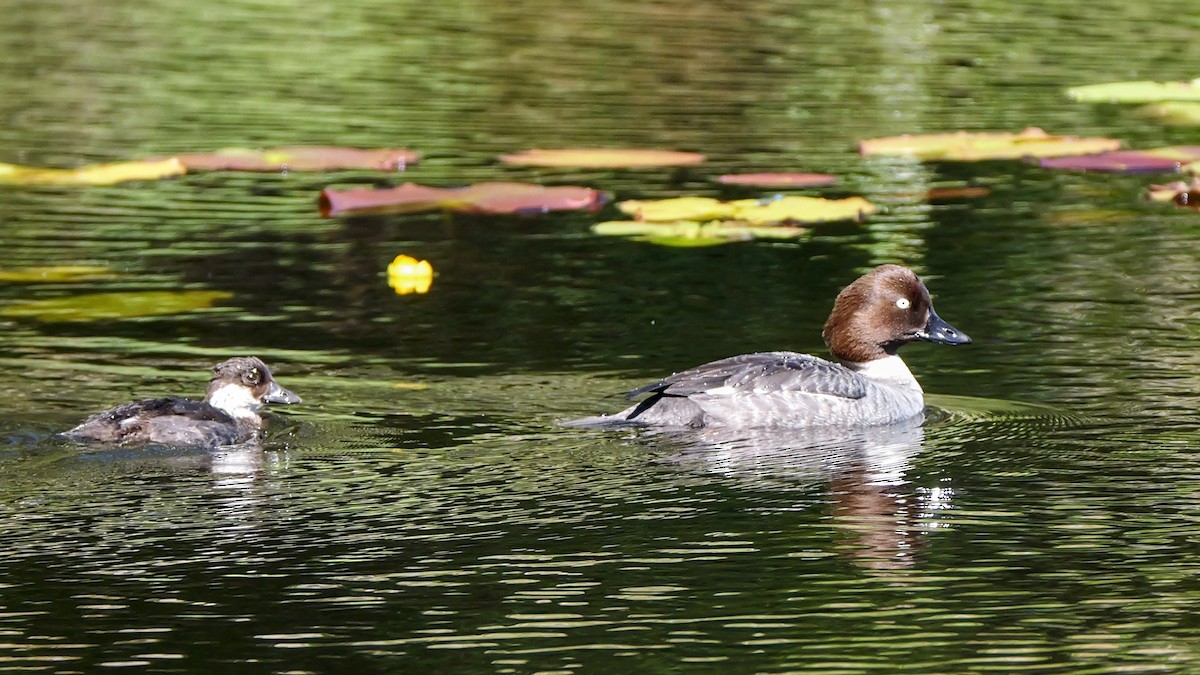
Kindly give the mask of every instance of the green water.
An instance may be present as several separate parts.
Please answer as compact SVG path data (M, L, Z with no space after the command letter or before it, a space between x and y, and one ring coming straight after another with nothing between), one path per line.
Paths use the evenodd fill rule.
M1074 104L1061 93L1066 86L1122 79L1192 79L1200 52L1200 22L1191 3L781 3L386 3L370 0L313 7L302 3L9 2L0 18L0 162L60 167L230 146L318 144L414 148L426 158L406 173L212 174L97 188L0 187L0 272L35 265L99 265L109 275L66 282L0 282L0 533L0 672L544 672L1194 672L1200 669L1200 490L1196 490L1200 225L1195 213L1141 202L1142 187L1167 177L1063 174L1012 161L957 165L858 157L854 142L874 136L968 128L1116 136L1135 148L1197 142L1198 129L1164 126L1127 108ZM903 354L939 410L925 426L832 435L771 432L676 434L603 433L559 427L557 421L622 408L620 392L708 360L758 350L823 351L819 331L838 289L878 262L904 262L926 277L941 316L976 340L968 348L908 347ZM884 209L864 223L821 226L807 240L680 250L590 235L589 226L615 211L528 218L422 215L322 220L315 206L321 188L419 182L447 186L494 179L589 185L624 199L687 195L746 197L764 193L715 187L713 175L749 170L821 171L842 178L826 195L863 195ZM259 355L304 402L272 416L265 448L188 451L78 448L52 436L92 412L134 397L201 393L209 366L238 353ZM681 170L616 171L504 168L494 157L527 147L651 147L706 152L708 164ZM93 293L218 292L213 308L151 316L54 323L13 308ZM401 253L429 260L438 273L428 294L397 296L386 284L386 264ZM930 187L987 186L986 197L929 203Z

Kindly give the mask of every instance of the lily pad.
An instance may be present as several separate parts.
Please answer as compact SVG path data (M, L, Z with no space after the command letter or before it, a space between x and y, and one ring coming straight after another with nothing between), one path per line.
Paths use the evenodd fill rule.
M1195 177L1189 182L1177 181L1163 185L1152 185L1147 189L1145 196L1149 201L1160 202L1170 202L1182 207L1186 207L1195 210L1200 210L1200 177Z
M620 210L640 221L659 222L727 220L743 222L755 226L766 226L783 223L808 223L857 219L876 212L876 207L868 201L860 197L841 199L827 199L799 196L783 196L764 200L749 199L724 202L709 198L690 197L651 201L631 200L617 203Z
M678 247L695 247L717 245L731 242L758 239L795 239L808 235L809 229L792 226L765 226L757 227L745 222L731 221L715 221L704 223L689 221L646 222L642 221L608 221L593 225L592 231L600 235L624 237L640 241Z
M291 171L314 172L347 169L362 169L384 171L404 171L407 166L418 163L421 155L410 150L397 148L369 149L323 146L291 146L261 150L229 148L207 153L185 153L176 156L189 171L240 171L263 172Z
M1079 86L1067 89L1067 95L1073 100L1083 102L1123 103L1145 103L1163 101L1200 101L1200 79L1188 82L1127 81Z
M1138 173L1143 172L1172 172L1179 171L1183 165L1200 159L1200 146L1172 146L1155 149L1109 152L1082 156L1041 159L1040 165L1047 168L1094 171Z
M933 187L928 190L926 194L926 199L933 202L962 199L972 199L985 197L991 194L991 189L984 186L971 186L951 186Z
M1155 118L1163 123L1183 126L1200 125L1200 102L1168 101L1144 106L1138 109L1139 114Z
M579 149L533 149L514 154L502 155L499 160L508 165L550 167L581 168L624 168L629 169L692 165L700 163L706 159L704 155L697 153L647 149Z
M827 199L799 196L785 196L780 198L767 200L739 200L732 203L737 207L736 219L748 222L754 225L766 225L780 223L810 223L846 220L859 220L876 212L878 208L867 200L860 197L852 197L841 199Z
M81 322L178 314L209 308L216 303L233 297L232 293L221 291L151 291L147 292L124 292L87 294L27 302L0 308L0 316L12 318L26 318L49 322Z
M439 210L488 215L506 214L533 215L560 210L599 210L608 200L608 194L587 187L565 186L548 187L534 184L502 182L486 182L459 188L441 188L409 183L390 189L358 189L342 191L327 189L320 194L318 205L322 216L412 213Z
M1118 139L1053 136L1034 126L1016 134L1000 132L959 132L869 139L859 142L859 153L865 156L880 155L913 156L923 160L971 161L1089 154L1117 150L1122 143Z
M425 260L419 260L406 255L398 255L388 266L387 270L388 284L398 295L427 293L431 288L433 276L433 270L431 264Z
M688 221L703 221L734 217L736 209L732 202L724 202L713 198L701 197L680 197L660 200L628 200L617 203L617 207L624 213L640 221L657 222Z
M88 165L73 169L43 168L0 163L0 184L21 185L87 186L108 185L132 181L154 180L186 173L186 168L177 158Z
M832 175L815 173L745 173L741 174L727 174L717 177L716 181L723 184L745 186L772 188L803 187L812 187L829 185L837 182L838 178Z
M0 269L0 282L60 283L64 283L111 278L115 275L110 268L102 266L76 265L63 265L59 266L36 266L8 269Z

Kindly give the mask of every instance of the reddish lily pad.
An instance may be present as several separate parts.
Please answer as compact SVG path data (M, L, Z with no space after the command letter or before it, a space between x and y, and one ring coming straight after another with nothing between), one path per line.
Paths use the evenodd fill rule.
M581 168L622 168L631 169L691 165L705 161L705 156L697 153L647 149L580 149L533 149L514 154L502 155L499 160L508 165L550 167Z
M1105 83L1073 87L1067 90L1067 95L1074 100L1082 102L1113 103L1145 103L1163 101L1200 101L1200 79L1189 82L1172 82L1134 81Z
M322 216L413 213L436 210L444 210L463 213L496 215L503 214L533 215L560 210L599 210L608 200L608 194L587 187L565 186L548 187L534 184L503 182L484 182L460 188L441 188L409 183L390 189L358 189L342 191L329 189L322 191L318 204Z
M1180 170L1182 165L1200 159L1200 146L1173 146L1154 149L1110 152L1082 156L1041 159L1040 165L1047 168L1076 170L1137 173L1146 172L1174 172Z
M1172 202L1178 206L1190 208L1194 210L1200 210L1200 177L1195 177L1189 182L1177 181L1164 185L1151 185L1144 194L1148 200L1158 202Z
M1122 143L1117 139L1097 138L1084 138L1050 135L1038 128L1032 127L1016 134L997 132L961 132L921 135L904 135L896 137L868 139L860 142L859 151L863 156L882 155L913 156L923 160L971 161L1088 154L1117 150Z
M385 171L401 171L420 160L420 155L410 150L396 148L382 149L367 149L315 146L295 146L261 150L229 148L209 153L184 153L176 156L189 171L248 171L261 172L294 171L316 172L344 169L361 169Z
M9 164L0 164L0 184L23 185L48 185L63 186L108 185L130 181L153 180L185 174L187 170L178 159L173 158L89 165L71 169L46 168L32 167Z
M837 182L838 178L832 175L815 173L746 173L742 174L727 174L719 176L716 181L723 184L745 186L773 188L802 187L812 187L829 185Z

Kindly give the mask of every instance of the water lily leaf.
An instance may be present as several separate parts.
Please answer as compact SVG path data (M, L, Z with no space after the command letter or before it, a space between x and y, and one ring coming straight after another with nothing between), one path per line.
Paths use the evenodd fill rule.
M154 180L186 173L184 165L176 158L89 165L73 169L44 168L23 166L10 164L0 164L0 184L25 185L85 186L109 185L123 182L147 180Z
M531 215L560 210L597 210L607 202L609 196L604 192L585 187L571 186L548 187L534 184L503 182L484 182L460 188L441 188L409 183L390 189L323 190L317 204L323 216L410 213L438 210L487 215L508 214Z
M109 278L115 276L110 268L102 266L70 265L60 266L36 266L4 270L0 268L0 282L66 283L87 280L93 280Z
M178 314L212 307L216 302L233 298L233 293L219 291L151 291L147 292L124 292L87 294L27 302L0 308L0 316L12 318L26 318L49 322L80 322Z
M1189 182L1177 181L1164 185L1151 185L1146 191L1145 196L1149 201L1160 202L1170 202L1182 207L1186 207L1195 210L1200 210L1200 177L1195 177Z
M712 198L698 197L680 197L660 200L629 200L620 202L616 205L622 212L641 221L653 222L702 221L733 217L737 209L733 204Z
M1144 103L1162 101L1200 101L1200 79L1188 82L1127 81L1079 86L1067 89L1067 95L1073 100L1083 102L1125 103Z
M321 146L293 146L262 150L228 148L208 153L187 153L176 156L189 171L248 171L261 172L294 171L314 172L344 169L361 169L385 171L404 171L407 166L418 163L421 155L410 150L397 148L377 149L367 149Z
M859 151L863 156L880 155L896 155L913 156L925 160L971 161L1088 154L1117 150L1122 143L1117 139L1052 136L1040 129L1032 127L1016 134L999 132L961 132L868 139L860 142Z
M433 268L427 260L419 260L406 255L398 255L388 266L387 271L388 283L398 295L427 293L431 288L433 276Z
M985 197L991 194L991 189L984 186L945 186L930 188L926 194L926 199L932 202L960 199L969 199Z
M514 154L502 155L499 161L511 165L548 167L589 168L624 168L628 169L691 165L705 161L705 156L698 153L645 149L581 149L533 149Z
M1083 156L1040 159L1040 165L1047 168L1092 171L1123 172L1133 173L1146 172L1174 172L1180 170L1181 166L1190 162L1200 160L1200 146L1172 146L1155 149L1109 152Z
M1200 102L1188 102L1170 101L1144 106L1137 111L1143 115L1155 118L1167 124L1182 125L1200 125Z
M795 239L805 236L809 231L804 228L792 226L771 226L757 227L749 223L736 221L715 221L704 223L692 221L608 221L593 225L592 231L599 235L624 237L636 240L677 247L689 247L708 246L757 239Z
M838 178L832 175L815 173L744 173L742 174L727 174L717 177L716 181L721 184L773 188L800 187L812 187L829 185L837 182Z
M764 200L750 199L725 202L710 198L688 197L649 201L631 200L616 204L621 211L642 222L667 222L725 220L740 221L756 225L770 225L782 223L808 223L852 219L858 219L877 210L875 206L863 198L829 199L800 196L784 196Z
M842 199L828 199L800 196L785 196L768 200L739 200L731 203L737 208L735 218L753 225L766 225L780 223L811 223L844 220L858 220L877 211L877 207L862 197L853 197Z

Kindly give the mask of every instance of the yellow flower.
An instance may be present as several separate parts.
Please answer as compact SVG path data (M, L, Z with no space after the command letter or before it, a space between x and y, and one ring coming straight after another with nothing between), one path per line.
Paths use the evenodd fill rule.
M407 255L399 255L387 266L388 285L393 288L396 293L401 295L414 293L421 294L427 293L432 285L433 271L431 264L424 260L419 261Z

